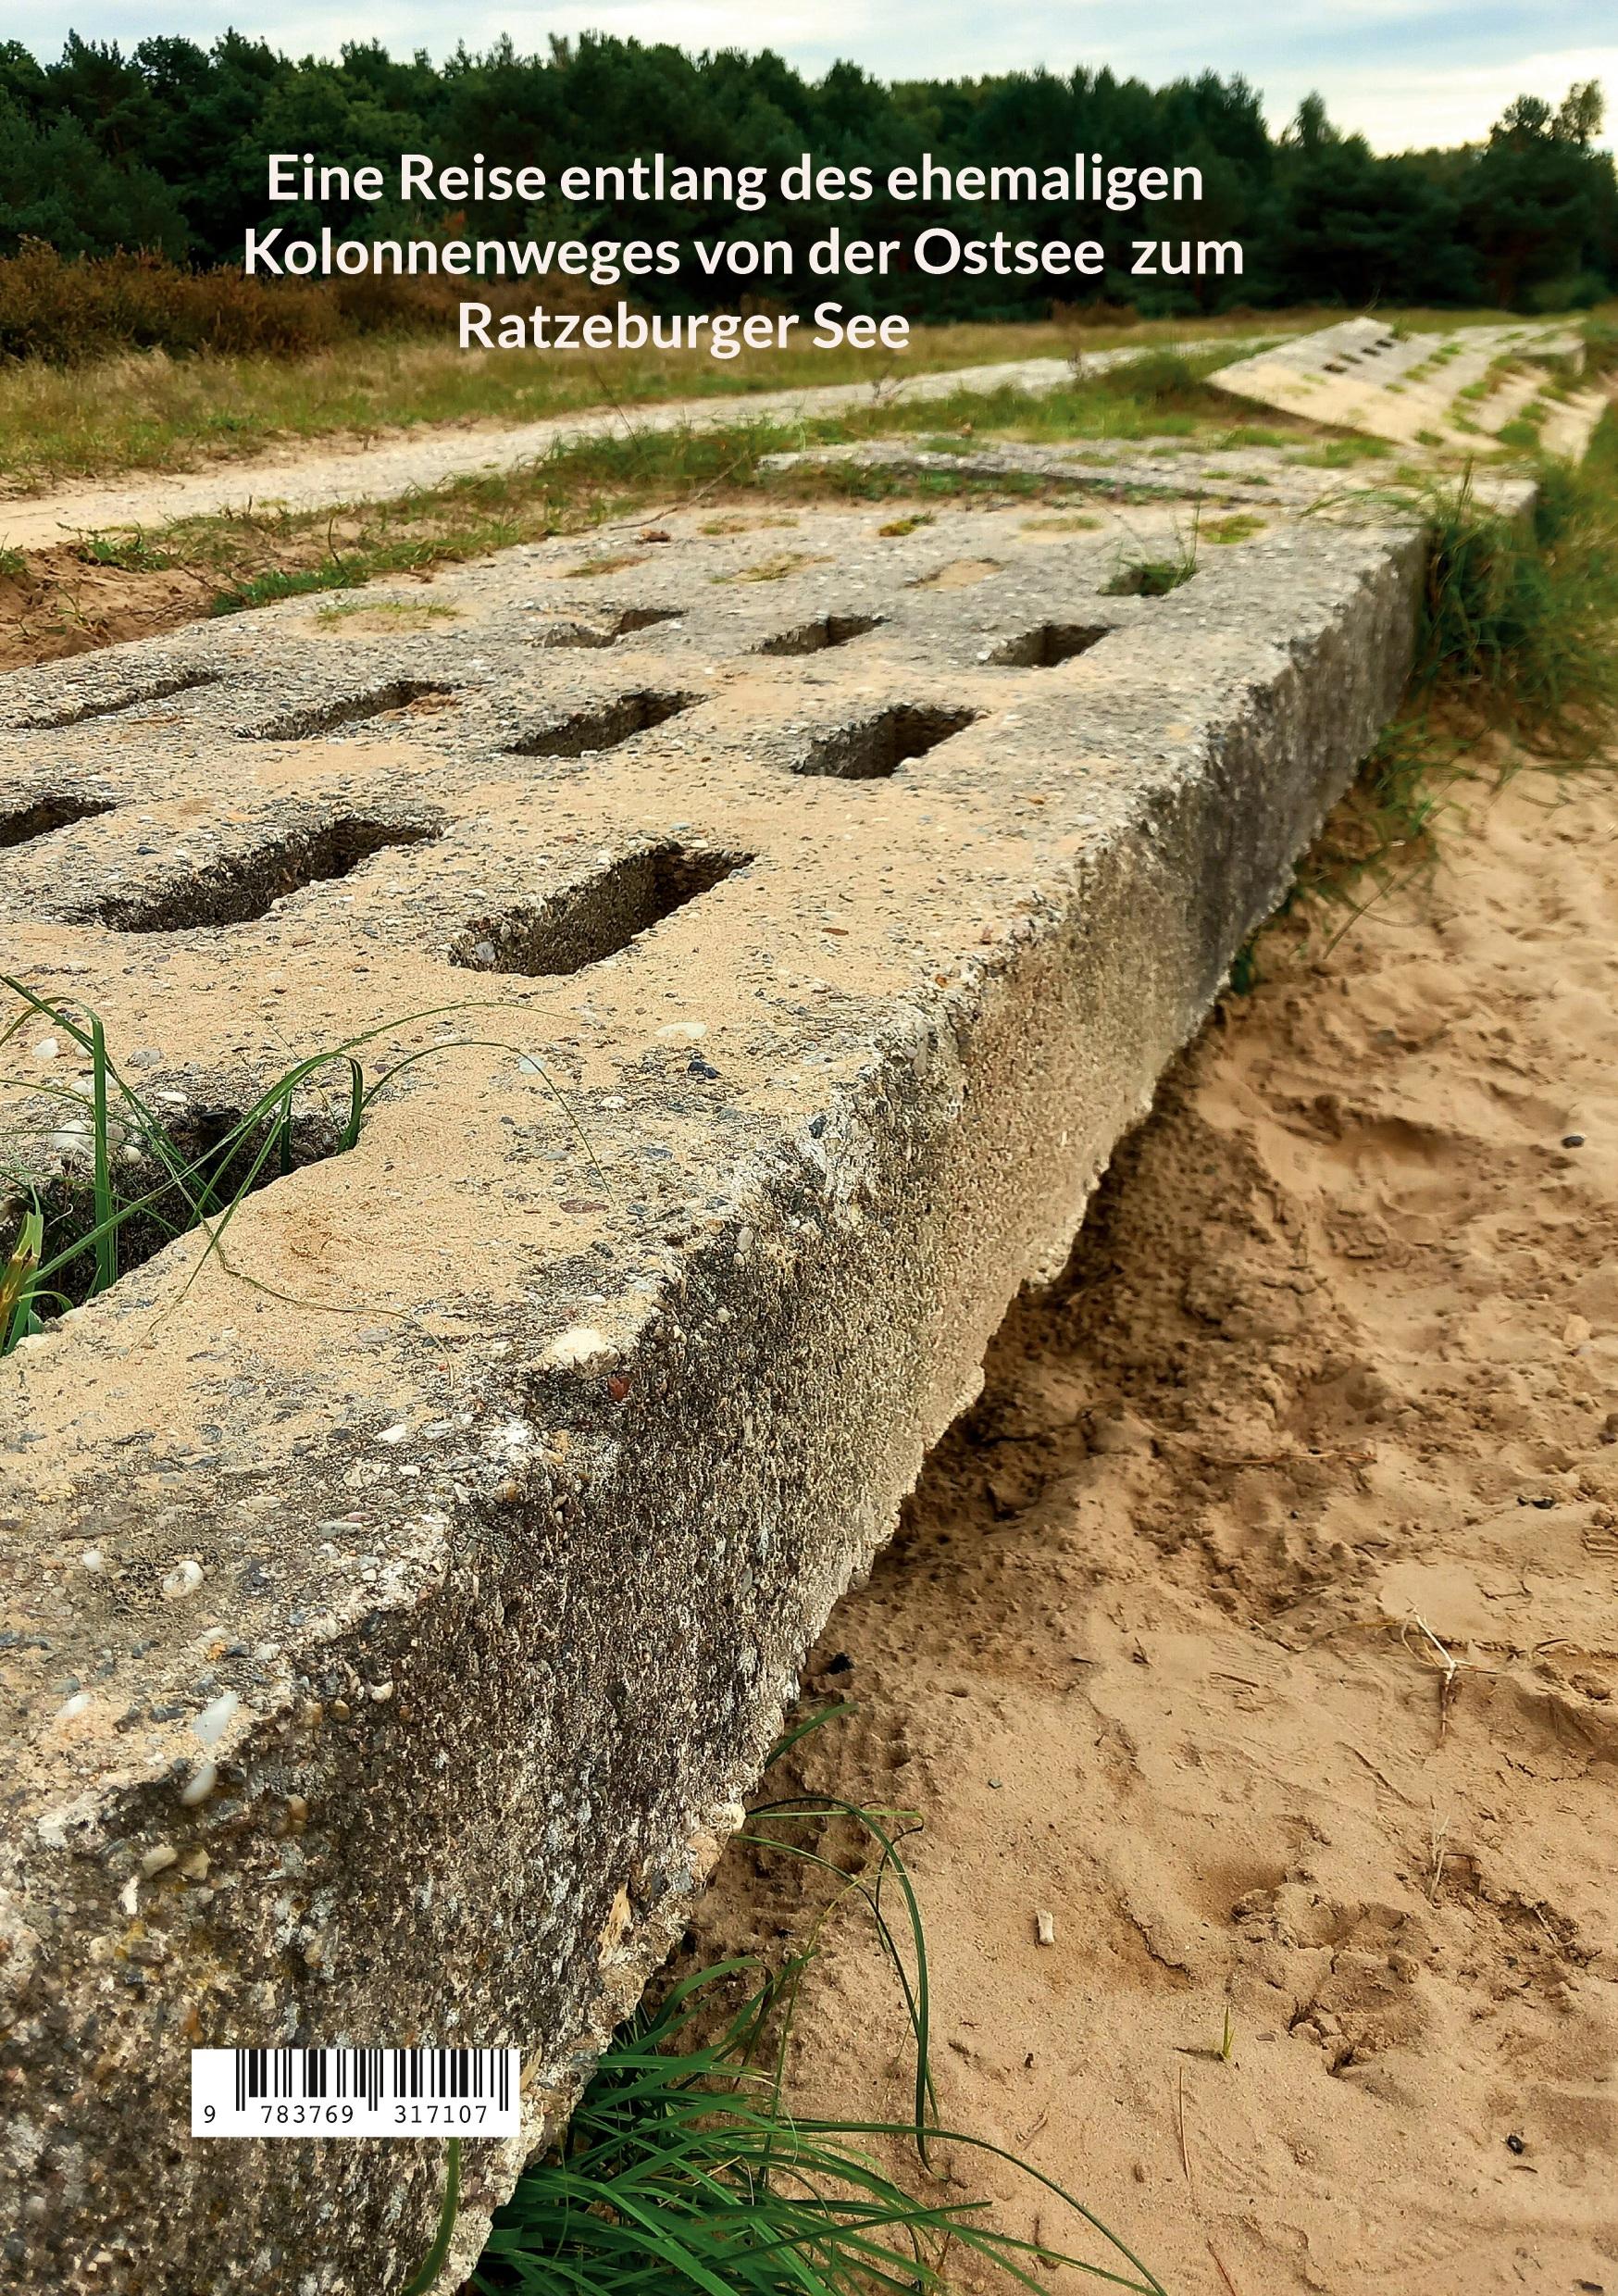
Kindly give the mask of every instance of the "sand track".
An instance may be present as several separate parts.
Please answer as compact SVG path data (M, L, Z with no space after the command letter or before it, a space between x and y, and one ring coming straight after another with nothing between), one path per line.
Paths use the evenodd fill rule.
M350 502L388 500L464 477L506 471L546 455L561 442L767 420L787 421L829 416L881 403L947 396L956 391L1051 390L1071 374L1066 360L1035 358L884 380L880 399L873 383L840 384L575 413L504 429L495 426L421 428L383 443L207 465L193 472L135 475L114 486L86 483L43 495L0 500L0 549L42 550L82 533L137 527L152 531L181 518L255 509L309 510ZM1086 363L1093 369L1135 353L1094 354Z
M991 1354L983 1400L942 1445L870 1585L840 1604L809 1677L815 1690L859 1699L861 1716L808 1741L817 1787L915 1803L927 1820L914 1854L929 1921L941 2111L1066 2181L1143 2252L1176 2296L1374 2290L1424 2296L1618 2288L1618 1944L1612 1884L1618 1821L1618 843L1610 776L1522 777L1454 837L1431 893L1381 910L1317 969L1271 937L1268 982L1203 1032L1111 1173L1063 1283L1014 1309ZM795 2052L805 2103L848 2104L867 2079L902 2114L896 2005L867 1937L834 1940L808 2000ZM767 1940L798 1909L731 1857L696 1924L703 1956ZM1006 2177L1004 2222L1032 2232L1035 2208ZM1055 1949L1035 1944L1035 1909L1055 1913ZM1227 2003L1235 2051L1217 2054Z

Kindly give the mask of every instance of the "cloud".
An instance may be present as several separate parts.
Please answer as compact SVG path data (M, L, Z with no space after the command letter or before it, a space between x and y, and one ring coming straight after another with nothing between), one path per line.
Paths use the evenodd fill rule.
M1516 95L1535 93L1556 103L1574 82L1596 79L1618 100L1618 45L1531 52L1501 62L1388 70L1375 67L1339 69L1325 86L1331 118L1338 127L1363 134L1375 149L1388 151L1478 141ZM1282 116L1307 89L1297 83L1290 104L1274 102L1287 82L1271 82L1271 117ZM1602 142L1611 145L1612 121Z

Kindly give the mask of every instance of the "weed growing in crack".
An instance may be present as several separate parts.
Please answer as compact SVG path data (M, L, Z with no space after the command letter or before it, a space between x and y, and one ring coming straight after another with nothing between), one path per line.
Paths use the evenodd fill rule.
M180 1236L205 1225L208 1244L179 1296L182 1297L210 1258L234 1275L223 1249L227 1230L253 1192L300 1167L353 1148L380 1092L418 1063L454 1050L498 1049L517 1053L523 1072L538 1076L576 1132L605 1192L612 1192L572 1109L535 1054L496 1040L455 1036L405 1054L371 1075L361 1054L398 1029L476 1006L476 1000L404 1017L296 1060L240 1111L196 1110L172 1118L131 1081L111 1054L101 1017L87 1008L41 996L18 978L0 974L18 1008L0 1030L0 1053L37 1023L49 1030L53 1059L69 1046L80 1055L82 1072L68 1084L0 1071L0 1091L50 1110L31 1127L22 1156L0 1155L0 1357L10 1353L56 1316L110 1290L122 1275Z
M1161 555L1138 555L1122 559L1112 579L1102 586L1102 594L1162 599L1190 580L1197 571L1200 537L1200 507L1194 514L1189 539L1176 530L1173 549Z

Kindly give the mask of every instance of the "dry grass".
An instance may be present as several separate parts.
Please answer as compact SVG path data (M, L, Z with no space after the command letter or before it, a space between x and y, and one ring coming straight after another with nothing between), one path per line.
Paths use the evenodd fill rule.
M681 355L462 353L448 331L426 338L371 337L345 343L299 357L134 353L69 368L30 360L0 367L0 491L37 493L67 480L135 469L179 470L218 457L246 457L305 442L370 438L420 426L484 422L510 426L602 405L637 406L675 397L740 396L772 389L865 381L876 385L901 373L1127 346L1150 347L1193 334L1208 340L1303 331L1342 314L1301 309L1284 313L1112 325L946 326L916 328L904 356L847 351L745 352L726 363ZM1439 320L1438 313L1394 314L1412 327Z
M514 425L614 404L629 406L676 397L714 397L824 383L883 380L896 369L891 356L851 352L744 353L728 363L677 355L462 353L450 334L425 340L361 339L292 360L266 356L172 357L160 351L128 354L97 365L65 368L31 361L0 368L0 485L14 493L39 492L64 480L137 468L178 470L218 456L249 456L301 442L374 437L412 428L482 422ZM1071 338L1053 326L1014 328L959 327L918 330L902 370L928 369L1030 356L1064 356Z
M68 368L33 360L0 364L0 493L41 493L67 480L135 469L181 470L218 457L249 457L305 442L367 439L423 426L484 422L509 426L600 406L639 406L676 397L722 397L823 383L869 381L874 387L906 372L1170 343L1301 332L1345 317L1340 309L1301 306L1280 312L1237 311L1219 318L1084 324L1071 312L1042 325L915 327L907 355L847 351L745 352L724 363L686 354L461 352L449 331L428 337L367 336L298 356L134 352ZM1413 331L1509 322L1512 315L1488 308L1462 313L1413 308L1381 313L1388 323Z

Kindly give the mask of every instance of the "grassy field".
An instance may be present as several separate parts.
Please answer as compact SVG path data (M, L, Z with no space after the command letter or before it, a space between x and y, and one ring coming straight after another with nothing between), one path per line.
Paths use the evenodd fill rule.
M12 492L36 492L67 479L137 469L180 469L217 456L247 456L307 442L375 438L423 426L528 423L589 407L640 405L672 397L721 397L816 383L879 381L895 368L891 357L852 352L745 353L725 363L703 357L624 353L565 355L461 352L451 339L359 341L294 360L263 356L172 358L162 353L128 354L100 366L73 368L25 363L0 371L0 483ZM1071 340L1054 327L1000 329L967 326L918 331L904 367L912 371L1029 356L1064 356Z
M692 355L462 353L452 338L361 340L304 357L126 355L104 363L65 368L30 360L0 367L0 493L38 493L68 480L132 470L180 470L217 457L244 457L322 441L368 439L425 425L529 422L591 406L643 405L674 397L723 397L821 383L883 381L901 373L1126 346L1149 347L1186 337L1213 340L1301 331L1344 316L1340 311L1300 309L1215 319L1142 322L1125 327L1033 326L917 328L906 355L836 352L745 353L725 363ZM1504 321L1510 315L1487 310L1462 315L1412 311L1383 315L1404 326Z

